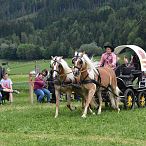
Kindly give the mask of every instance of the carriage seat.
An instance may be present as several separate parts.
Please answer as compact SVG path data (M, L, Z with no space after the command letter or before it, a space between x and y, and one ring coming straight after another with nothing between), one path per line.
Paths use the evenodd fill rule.
M139 75L143 73L141 70L132 70L132 74L135 75Z
M135 71L135 67L123 67L122 74L123 75L132 75L133 71Z
M124 84L132 84L132 79L133 81L134 75L133 76L132 71L136 68L132 67L123 67L122 71L119 77L122 79L124 79L122 80L126 83Z

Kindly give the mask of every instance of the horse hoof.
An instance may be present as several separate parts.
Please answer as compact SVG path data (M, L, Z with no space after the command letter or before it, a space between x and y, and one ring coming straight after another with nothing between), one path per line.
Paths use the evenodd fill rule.
M76 107L74 107L73 106L72 111L74 111L78 108Z
M98 115L102 114L100 113L102 112L98 112Z
M118 112L119 114L120 110L118 107Z
M80 116L83 118L86 118L86 116L84 115Z
M95 115L95 112L93 112L93 115Z
M57 118L59 116L57 115L56 114L54 118Z

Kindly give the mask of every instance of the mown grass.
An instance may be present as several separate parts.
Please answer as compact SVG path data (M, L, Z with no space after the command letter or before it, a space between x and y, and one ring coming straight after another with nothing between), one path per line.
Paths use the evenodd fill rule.
M104 109L101 115L94 115L88 114L87 119L81 119L81 103L74 101L73 104L77 106L77 110L70 112L66 107L65 102L61 102L59 118L55 119L54 117L55 111L55 104L48 105L47 103L39 104L35 101L33 105L30 105L28 95L24 91L19 95L15 95L14 102L11 106L8 102L4 105L0 106L0 145L6 146L21 145L27 146L32 145L36 146L39 145L48 145L52 146L59 145L94 145L109 146L118 145L127 146L146 145L146 128L145 124L146 118L146 109L138 109L126 111L127 110L123 110L118 114L115 110Z
M11 69L10 73L10 77L14 83L14 88L19 90L22 92L18 95L14 95L14 103L11 105L7 102L3 105L0 106L0 146L20 146L18 145L27 146L69 146L67 145L76 146L76 145L83 146L93 145L98 146L146 146L146 128L145 124L146 118L146 108L141 109L129 110L127 111L122 109L119 114L115 111L110 109L102 108L104 109L101 115L94 115L88 114L87 119L82 119L81 116L82 111L80 102L74 101L73 103L78 109L72 112L67 109L65 101L61 102L59 116L56 120L54 117L55 113L55 105L53 104L49 105L45 103L43 104L38 104L35 97L34 101L34 105L30 104L29 98L28 85L28 72L32 70L33 67L32 62L20 62L18 66L16 62L12 62L10 67L16 67L14 71ZM42 66L42 69L48 65L49 62L39 61ZM19 68L19 65L26 65ZM67 62L71 63L70 58Z
M12 74L16 74L23 75L21 74L25 75L23 74L29 74L30 71L35 70L35 65L37 65L40 70L40 71L45 68L49 68L50 64L50 61L48 60L38 60L37 63L34 61L22 61L16 62L18 61L13 61L9 62L9 69L10 69L9 73Z

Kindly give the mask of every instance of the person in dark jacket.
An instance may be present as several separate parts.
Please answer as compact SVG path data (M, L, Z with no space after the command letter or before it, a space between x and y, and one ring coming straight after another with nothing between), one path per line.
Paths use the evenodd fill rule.
M52 94L51 102L54 103L56 103L56 98L54 85L53 78L53 70L50 70L49 77L47 81L48 81L48 89Z

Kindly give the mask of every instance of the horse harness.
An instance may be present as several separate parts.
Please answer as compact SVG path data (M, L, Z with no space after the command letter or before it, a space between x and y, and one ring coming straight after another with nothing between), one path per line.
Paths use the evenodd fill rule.
M114 93L114 92L109 89L109 87L112 85L109 85L106 87L101 84L101 79L99 76L98 81L97 81L94 79L85 80L85 79L81 81L81 84L85 84L94 83L96 86L98 91L100 89L98 88L103 88L107 91L111 92L113 94L117 97L118 97L118 95ZM88 77L87 75L86 79Z
M112 91L108 88L112 85L109 85L106 87L101 84L101 78L99 70L97 68L98 74L99 72L98 79L99 80L93 79L87 79L88 75L89 76L88 72L84 79L80 81L80 84L85 84L94 83L96 85L97 89L98 90L100 89L98 88L103 88L107 91L111 92L113 94L117 97L119 96L117 95ZM75 55L72 61L73 62L75 60L77 60L77 58L81 60L82 61L81 57L79 55L78 57L78 53L76 57ZM76 68L80 71L82 67L82 65L80 68L76 66L73 67ZM80 72L83 72L87 70L87 69L84 70ZM107 59L109 57L108 55Z
M59 85L63 87L69 86L73 86L79 88L80 88L80 85L78 83L76 78L74 78L74 82L75 80L74 84L73 82L69 77L69 80L66 79L67 76L65 75L72 73L72 71L67 73L65 73L58 76L65 76L65 77L62 82L60 79L56 79L53 81L55 85ZM53 61L56 63L58 63L60 66L61 64L57 59L56 57ZM57 72L59 74L61 73L57 70L53 70L53 72Z

